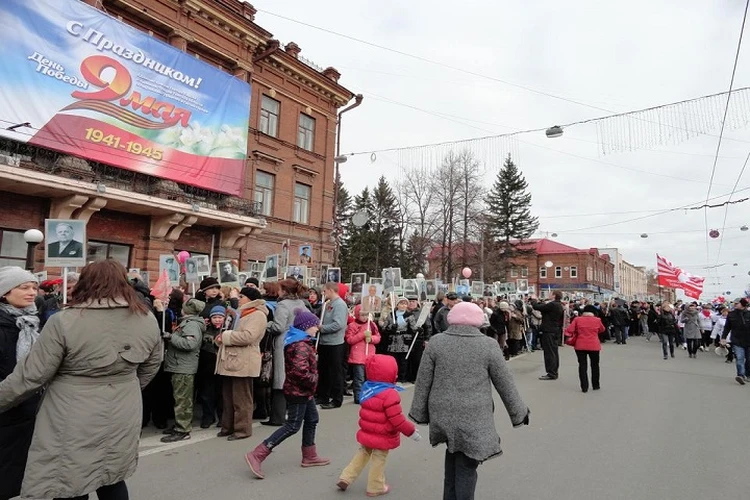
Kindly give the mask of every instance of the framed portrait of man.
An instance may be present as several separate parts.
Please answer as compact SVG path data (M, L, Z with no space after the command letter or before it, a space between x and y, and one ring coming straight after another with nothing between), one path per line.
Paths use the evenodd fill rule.
M371 277L369 280L369 284L383 285L383 278L377 278Z
M256 279L260 282L264 281L263 280L263 274L262 270L260 271L251 271L248 273L248 277L251 277Z
M327 282L332 282L341 283L341 269L336 267L329 267L327 270Z
M320 269L320 283L324 285L327 281L327 275L329 267L329 265L327 264L321 264Z
M236 265L230 260L219 260L216 264L218 280L221 285L239 286L239 271Z
M516 282L516 292L519 294L528 294L529 292L529 286L528 279L517 279Z
M170 284L175 285L179 283L179 278L180 274L179 263L173 254L162 254L159 258L159 276L161 276L165 270L170 281Z
M283 269L289 266L289 239L282 244L281 249L280 257L277 263L279 267ZM277 275L278 277L278 272Z
M239 285L240 287L244 287L245 283L249 277L249 273L247 272L240 272L238 275L238 279Z
M496 288L494 284L485 284L484 287L483 296L488 297L492 297L496 296L495 293L495 288Z
M312 247L309 245L301 245L299 247L297 264L304 266L310 266L313 264L312 253Z
M286 278L291 278L303 283L304 283L306 276L306 267L302 266L289 266L286 271Z
M190 258L196 263L196 271L199 277L204 277L210 275L211 273L209 258L209 256L205 255L195 255Z
M82 267L86 265L86 221L59 219L45 219L45 267Z
M428 300L427 295L427 282L428 281L423 278L418 278L417 280L417 284L419 292L419 298L420 302L423 302Z
M427 300L435 300L437 295L438 287L437 280L425 280L425 288Z
M471 286L471 295L475 297L479 297L483 296L484 290L484 282L480 281L472 281Z
M266 256L266 260L263 273L264 281L277 281L279 274L279 268L280 256L281 255L277 254Z
M418 288L417 279L403 279L403 289L404 295L408 297L413 296L417 296L419 292Z
M367 281L367 273L353 273L351 276L351 293L356 294L363 294L363 288Z
M317 278L313 277L308 277L307 280L307 285L310 289L311 288L317 287L318 282Z
M382 284L376 284L370 283L363 293L360 303L364 312L380 313L382 306L382 296L383 288Z
M185 260L185 281L188 283L197 283L201 280L198 272L198 265L196 259L191 257Z

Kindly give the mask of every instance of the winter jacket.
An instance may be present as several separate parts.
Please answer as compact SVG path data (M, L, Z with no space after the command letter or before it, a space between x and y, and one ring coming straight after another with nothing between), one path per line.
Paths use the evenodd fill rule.
M450 310L447 306L442 306L436 313L433 321L434 325L434 333L441 333L447 330L449 326L447 319L447 316Z
M356 435L358 443L367 448L382 450L389 450L397 448L400 444L400 434L410 436L416 431L413 423L407 420L403 413L399 394L395 389L389 388L369 398L362 402L359 414L359 430ZM386 355L377 355L370 358L366 365L367 380L374 382L383 382L395 385L398 375L398 366L394 357Z
M285 347L284 352L286 375L283 386L283 391L288 404L307 402L316 392L318 381L318 360L313 338L301 341L295 342Z
M274 337L273 360L273 376L272 389L281 390L284 388L285 373L285 363L284 340L285 335L289 328L293 324L294 316L294 311L299 308L306 309L304 301L296 297L286 296L278 300L273 308L273 320L268 323L267 329Z
M659 314L657 323L658 327L658 333L665 335L677 335L678 331L677 320L675 316L672 312L667 311L663 311Z
M560 333L562 332L565 315L564 307L560 301L552 301L544 304L538 303L533 304L533 308L541 312L542 314L542 319L540 327L540 330L545 333Z
M699 319L699 311L697 310L690 311L687 307L680 316L680 321L684 323L684 339L702 339L702 331Z
M177 328L170 336L165 358L164 371L168 373L187 374L196 374L198 369L199 355L203 337L206 327L203 319L199 316L187 316L182 319Z
M221 343L217 357L216 374L233 377L259 377L261 368L261 355L259 345L266 331L267 323L267 310L262 299L249 302L240 307L238 324L235 330L224 331L221 336Z
M659 332L659 325L658 323L659 315L653 307L648 309L647 318L647 322L648 330L653 333Z
M12 498L19 495L26 465L26 460L33 433L37 407L40 400L38 394L34 396L16 406L0 412L0 479L0 499ZM16 318L4 311L0 311L0 383L12 373L16 366L16 346L19 335L19 329L16 325Z
M583 316L575 318L566 330L566 335L575 335L576 340L573 346L575 350L588 351L601 351L601 344L599 338L599 334L605 332L605 327L599 318L590 313L584 313Z
M509 339L516 340L520 340L524 338L525 328L525 323L523 313L520 311L511 309L510 317L509 332Z
M728 316L722 334L722 338L725 340L731 331L731 341L733 345L743 347L750 347L750 310L746 309L733 309Z
M141 391L157 373L162 357L162 344L157 323L153 315L132 314L125 304L108 301L71 307L52 316L28 355L0 385L0 413L6 412L46 385L46 390L38 412L22 488L22 496L32 498L73 498L126 479L135 473L142 419ZM0 485L6 485L6 475L0 477Z
M325 345L334 346L343 344L349 316L346 302L340 298L335 298L328 303L325 307L325 313L319 332L320 338L319 345Z
M709 315L707 317L701 309L698 313L698 317L700 324L700 329L703 331L712 331L714 322L716 321L716 317L715 313L709 311Z
M312 303L308 301L310 308L311 312L313 312L316 316L320 317L322 311L323 303L320 299L316 303Z
M450 453L461 452L473 459L483 461L502 453L493 415L493 386L499 394L514 425L522 425L528 414L528 408L519 395L498 343L471 326L451 325L447 331L432 337L421 359L409 417L417 423L430 425L430 441L433 446L446 442Z
M367 358L374 356L376 351L375 346L379 344L381 340L381 336L375 321L362 323L356 321L349 324L346 331L345 338L346 342L351 346L349 353L348 363L364 365L366 361L365 351L367 350ZM366 330L371 330L371 341L369 347L366 346L365 333Z
M612 326L618 327L629 326L630 322L630 315L629 310L622 306L618 306L611 309L610 314L609 314Z
M718 315L710 336L711 339L721 338L722 332L724 327L726 323L726 318L722 315Z

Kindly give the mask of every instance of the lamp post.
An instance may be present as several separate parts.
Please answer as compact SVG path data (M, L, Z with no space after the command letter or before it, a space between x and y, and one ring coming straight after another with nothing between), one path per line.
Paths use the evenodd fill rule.
M44 234L40 230L36 229L28 229L24 234L24 239L27 244L27 250L26 261L25 266L26 270L33 271L34 267L33 256L35 247L44 240Z

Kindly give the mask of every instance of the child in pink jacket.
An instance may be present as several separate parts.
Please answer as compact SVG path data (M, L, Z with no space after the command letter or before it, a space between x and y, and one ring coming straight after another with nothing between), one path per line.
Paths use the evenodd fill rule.
M362 386L365 380L365 364L367 359L375 354L375 346L380 342L381 338L376 322L370 321L368 313L363 311L361 305L357 305L354 310L354 315L355 321L350 323L347 328L345 335L345 340L350 346L350 351L348 362L351 366L352 370L352 387L355 404L360 404L360 394Z

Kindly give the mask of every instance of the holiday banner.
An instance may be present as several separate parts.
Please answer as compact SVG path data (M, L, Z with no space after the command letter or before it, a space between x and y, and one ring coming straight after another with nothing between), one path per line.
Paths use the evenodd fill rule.
M77 0L4 0L0 7L0 78L0 136L154 176L233 195L241 194L247 148L250 101L250 85Z
M705 278L694 276L684 271L677 267L665 258L657 254L657 263L658 285L683 290L686 296L698 300L703 290Z

